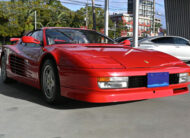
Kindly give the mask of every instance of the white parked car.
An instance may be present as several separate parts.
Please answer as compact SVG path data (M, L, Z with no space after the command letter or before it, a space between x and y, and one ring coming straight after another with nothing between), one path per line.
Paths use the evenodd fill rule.
M184 61L190 61L190 42L189 40L182 37L176 36L156 36L158 37L153 37L145 38L139 41L139 48L144 49L150 49L160 51L174 56Z

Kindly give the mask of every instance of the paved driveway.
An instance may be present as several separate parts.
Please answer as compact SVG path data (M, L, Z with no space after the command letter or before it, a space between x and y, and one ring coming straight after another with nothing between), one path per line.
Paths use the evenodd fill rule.
M114 104L94 104L72 101L66 104L62 103L61 105L54 107L49 106L41 100L40 91L20 83L14 83L6 85L0 82L0 138L186 138L190 137L190 95L183 95L179 96L133 102L129 102Z

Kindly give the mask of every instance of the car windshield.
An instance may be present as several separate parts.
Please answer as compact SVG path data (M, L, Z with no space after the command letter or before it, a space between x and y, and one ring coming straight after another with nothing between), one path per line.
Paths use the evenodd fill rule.
M110 44L114 44L115 42L111 39L95 31L89 30L71 29L63 29L58 28L54 29L47 29L46 32L47 44L50 45L55 44L78 43L86 44L87 43L95 43Z

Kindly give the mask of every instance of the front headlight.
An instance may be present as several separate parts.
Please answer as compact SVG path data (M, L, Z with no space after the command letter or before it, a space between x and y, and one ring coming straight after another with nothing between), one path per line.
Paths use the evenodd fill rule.
M179 83L185 83L189 81L190 81L190 78L189 73L180 73L179 76Z
M128 86L128 77L99 77L98 80L98 86L103 89L110 89L123 88L127 88Z

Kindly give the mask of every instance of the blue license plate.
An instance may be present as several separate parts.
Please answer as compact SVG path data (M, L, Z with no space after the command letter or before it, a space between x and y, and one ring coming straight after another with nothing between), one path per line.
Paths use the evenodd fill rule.
M169 86L169 73L167 72L162 72L158 73L148 73L147 78L148 78L147 87L149 88L162 87Z

